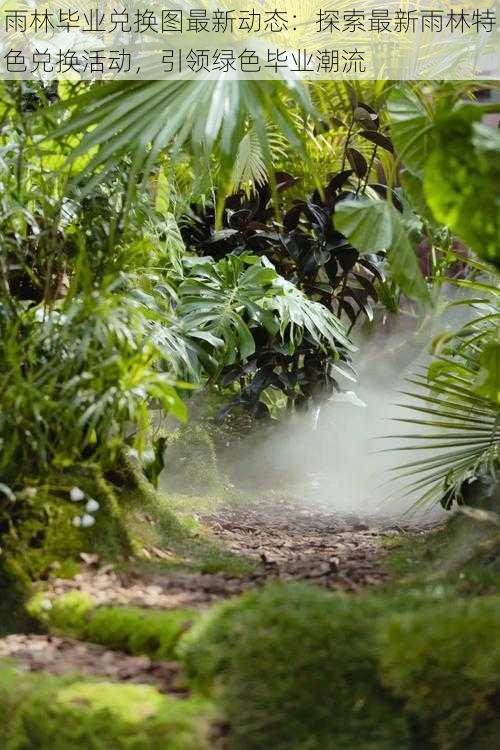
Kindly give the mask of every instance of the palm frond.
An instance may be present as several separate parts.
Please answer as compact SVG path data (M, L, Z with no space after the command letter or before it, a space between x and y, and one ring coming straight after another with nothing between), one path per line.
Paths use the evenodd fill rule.
M256 132L253 128L246 133L241 141L237 153L232 175L231 192L235 192L243 185L253 184L262 185L266 183L268 179L268 172L258 137Z
M396 439L404 444L388 450L411 451L418 457L423 451L423 457L394 466L391 470L399 480L398 491L416 499L417 503L441 501L447 508L455 501L460 502L466 485L479 476L490 476L494 481L500 469L500 402L498 396L498 383L497 360L500 347L498 322L500 314L496 285L487 279L471 279L466 285L478 296L452 303L453 307L460 304L476 309L478 314L453 335L445 334L436 344L436 357L429 367L427 376L417 375L407 380L417 389L402 391L412 401L397 405L416 415L396 419L400 423L410 425L415 431L403 434L385 435L385 439ZM485 362L485 354L493 347L495 360Z
M139 179L148 175L159 156L168 148L173 154L184 146L196 155L212 152L217 157L221 183L227 185L248 125L252 126L263 159L271 164L271 152L267 123L272 123L292 146L299 147L302 137L290 112L290 101L309 114L313 111L306 87L298 82L234 81L221 80L209 81L160 81L117 82L96 84L84 93L63 103L72 113L56 133L57 137L83 134L81 141L70 157L72 161L85 154L92 154L87 166L78 176L78 183L84 191L90 190L102 177L121 163L126 154L132 159L129 183L129 194L133 191Z

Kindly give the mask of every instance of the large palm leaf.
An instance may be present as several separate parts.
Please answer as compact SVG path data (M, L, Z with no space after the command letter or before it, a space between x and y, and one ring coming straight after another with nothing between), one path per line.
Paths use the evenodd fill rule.
M436 502L447 498L451 500L460 498L463 484L479 475L488 474L495 476L498 469L500 457L500 413L488 399L474 394L472 379L449 374L445 381L440 380L430 381L424 376L417 376L409 381L418 389L404 393L414 402L402 405L405 409L417 413L415 417L402 418L397 421L412 426L413 432L389 436L404 442L403 446L395 449L417 454L422 452L423 458L401 464L392 469L403 482L398 489L419 502Z
M77 179L88 191L108 172L123 162L124 155L130 155L132 162L129 185L131 193L140 176L146 176L159 155L167 149L174 152L183 146L188 147L199 159L215 152L219 167L219 180L229 181L243 139L251 126L264 160L271 162L268 123L280 131L291 145L299 147L302 135L290 111L290 102L295 102L304 112L313 112L306 86L295 81L233 81L161 80L159 81L119 82L94 84L83 93L59 105L70 109L71 114L56 135L83 134L82 140L71 156L72 161L85 154L91 154L90 161Z

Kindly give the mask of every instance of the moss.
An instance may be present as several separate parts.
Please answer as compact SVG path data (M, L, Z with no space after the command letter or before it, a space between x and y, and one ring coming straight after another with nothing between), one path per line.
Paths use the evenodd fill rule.
M255 571L259 564L257 561L245 557L231 552L216 543L207 539L197 541L192 550L192 555L196 561L194 567L202 573L225 573L232 576L238 577L247 575Z
M52 476L42 485L31 487L29 496L23 501L20 514L7 533L2 535L2 545L33 581L44 579L55 573L59 576L72 577L77 572L81 552L96 552L102 560L123 563L149 546L166 547L174 550L181 564L189 558L189 562L200 561L196 569L200 569L206 564L212 570L227 570L237 558L229 553L225 553L209 540L202 539L202 530L185 519L180 519L176 512L181 500L174 503L172 498L156 490L147 480L137 465L125 456L121 456L115 468L104 477L98 467L88 465L78 474ZM73 519L84 511L83 503L69 502L69 491L74 486L79 487L87 498L96 499L100 507L95 516L95 524L86 530L73 526Z
M116 487L106 480L98 469L94 474L97 498L101 504L99 519L93 528L91 536L92 542L92 551L98 553L104 560L115 560L133 555L134 549L134 544L126 525L123 504Z
M365 750L401 750L409 746L407 723L399 712L399 703L379 681L373 624L384 608L376 599L359 599L356 603L346 595L334 595L315 587L300 584L272 585L215 608L182 638L178 651L195 686L205 692L213 690L231 727L229 747L241 750L255 750L263 748L307 750L361 748Z
M91 614L95 607L95 604L91 597L81 592L73 591L53 599L48 599L46 595L42 592L37 593L28 604L28 610L32 616L38 620L48 629L55 634L77 638L81 638L85 636Z
M416 612L396 615L383 624L381 632L381 669L386 683L396 695L405 700L407 711L414 716L422 734L434 746L443 749L477 747L470 739L485 734L487 725L496 722L493 700L500 693L500 596L490 596L445 603Z
M500 583L500 567L498 533L491 524L478 523L458 513L450 519L446 525L433 531L406 537L387 537L386 546L391 550L385 561L387 569L400 583L425 586L430 582L439 582L448 589L450 595L457 593L464 595L491 594L498 590Z
M165 453L165 468L160 478L161 486L168 491L176 493L181 492L187 495L209 494L221 490L222 484L218 469L216 452L213 440L206 426L191 424L180 427L174 432L168 435Z
M26 675L4 667L0 672L0 746L5 750L79 750L184 750L202 750L209 747L208 740L213 711L207 702L194 698L182 700L161 695L151 686L75 680L70 678L51 678L41 675Z
M97 552L103 560L113 560L127 557L132 553L133 545L124 523L116 492L109 482L105 480L97 467L85 466L80 473L53 475L42 484L30 487L30 494L21 491L18 514L2 537L2 546L32 580L44 579L54 573L75 575L81 552ZM92 498L99 503L99 509L95 517L95 524L88 528L78 528L73 523L74 518L85 513L84 502L70 502L70 489L77 486L84 494L86 500Z
M335 594L302 584L272 585L213 608L182 638L177 649L191 683L203 693L215 696L230 726L229 748L248 750L266 747L291 750L341 750L354 747L364 750L408 750L412 748L433 748L437 750L487 750L499 726L497 715L500 682L500 596L460 597L437 581L425 587L418 585L354 596Z
M128 489L122 500L127 528L133 537L142 567L146 572L172 570L182 570L212 573L222 572L236 576L249 575L256 567L256 562L227 550L218 541L214 540L204 527L192 515L194 511L213 511L215 506L221 502L221 497L207 494L198 496L167 494L154 488L130 461L126 470L135 478L126 480L122 477L121 481L126 481ZM171 552L171 560L159 559L149 560L143 553L153 546ZM134 560L134 568L137 568L137 560Z
M72 520L75 515L75 509L69 502L54 496L44 488L38 491L37 502L27 513L23 521L2 538L2 544L31 580L38 580L46 577L60 567L60 562L69 559L77 559L80 552L86 550L85 532L72 526Z
M90 597L79 592L71 592L51 600L42 593L37 594L29 603L29 611L35 617L52 633L85 640L136 655L147 655L154 659L168 659L173 657L175 645L181 636L197 618L197 613L192 610L158 610L146 608L119 606L110 607L104 606L97 607Z
M86 638L94 642L111 648L123 650L135 655L145 654L155 659L168 659L173 657L175 645L182 634L189 628L196 616L193 611L184 610L161 611L129 607L104 607L96 609L91 618L86 630Z
M27 610L25 604L31 592L31 583L22 569L16 562L4 554L0 554L0 637L13 633L37 631L38 627L36 622Z

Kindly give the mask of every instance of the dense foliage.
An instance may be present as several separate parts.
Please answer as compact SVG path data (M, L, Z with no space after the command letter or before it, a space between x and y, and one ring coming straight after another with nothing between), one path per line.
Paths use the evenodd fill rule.
M438 359L426 376L418 425L438 430L425 435L433 457L408 467L409 490L450 506L474 479L494 485L498 464L498 305L494 266L498 261L498 231L495 193L500 155L497 133L481 121L494 106L476 102L471 85L307 84L232 82L217 86L185 82L51 84L1 83L0 180L0 329L0 528L4 533L23 523L40 497L67 498L75 485L74 472L110 479L127 454L154 480L161 469L165 437L156 430L158 413L185 420L192 388L216 390L220 419L243 407L255 418L275 418L287 408L305 408L342 390L356 377L354 348L349 339L356 326L373 326L384 308L411 316L436 304L445 281L472 291L465 301L476 317L465 329L438 345Z

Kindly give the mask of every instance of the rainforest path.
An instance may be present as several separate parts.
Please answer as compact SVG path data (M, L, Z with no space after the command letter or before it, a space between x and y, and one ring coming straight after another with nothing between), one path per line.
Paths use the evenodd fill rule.
M143 570L132 565L123 570L109 565L101 566L96 556L83 555L85 566L73 579L53 578L46 589L48 598L74 591L88 593L99 605L128 605L159 609L193 608L202 609L270 581L298 580L337 590L356 592L365 587L380 585L390 578L383 564L386 551L384 542L390 535L392 548L398 544L398 536L419 535L428 532L427 526L402 525L376 520L371 521L353 516L343 516L324 509L302 507L293 502L275 497L253 502L252 506L228 505L198 517L222 546L236 554L255 561L252 571L243 575L178 570ZM180 670L180 665L172 661L154 661L145 656L134 656L82 641L49 635L15 634L0 639L0 657L7 657L26 670L62 674L74 672L113 680L152 684L163 692L183 692L176 679ZM170 550L153 548L152 553L168 561Z

